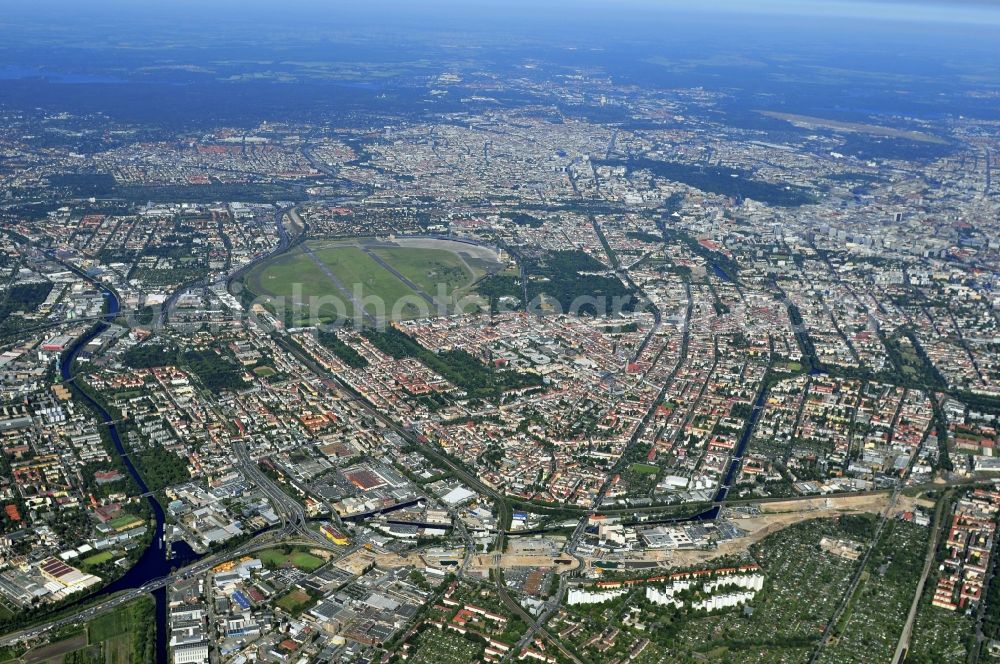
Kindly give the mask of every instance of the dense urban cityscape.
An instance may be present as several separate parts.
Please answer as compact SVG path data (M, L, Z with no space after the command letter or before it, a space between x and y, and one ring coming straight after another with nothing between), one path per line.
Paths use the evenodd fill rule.
M679 77L670 85L641 84L560 40L536 54L491 43L385 59L359 45L357 57L262 53L252 61L168 51L159 32L125 64L25 65L17 59L54 46L15 16L21 40L0 55L0 343L0 662L278 662L978 662L1000 656L1000 584L996 562L1000 503L1000 193L993 181L1000 142L1000 89L995 64L942 86L873 68L867 83L857 62L811 71L832 89L931 88L917 110L848 112L817 93L814 106L760 87L747 97L731 79L756 53L642 61ZM262 98L327 82L352 101L286 113ZM206 79L240 98L213 115L191 104ZM165 88L161 111L124 96L128 66L142 95ZM777 91L802 74L790 68L774 78ZM201 77L175 95L171 75ZM74 103L91 85L104 102Z

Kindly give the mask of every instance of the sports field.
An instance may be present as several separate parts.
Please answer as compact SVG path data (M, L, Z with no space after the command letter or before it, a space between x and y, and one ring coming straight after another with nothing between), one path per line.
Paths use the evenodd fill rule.
M83 560L82 563L84 566L91 567L99 565L111 560L114 556L110 551L102 551Z
M471 293L473 284L480 278L503 267L494 251L488 248L454 241L423 238L407 238L385 241L368 238L339 240L311 240L282 255L263 263L248 274L244 283L251 293L266 300L278 316L293 325L327 322L342 318L358 321L357 312L363 311L365 321L412 318L453 312L458 301Z

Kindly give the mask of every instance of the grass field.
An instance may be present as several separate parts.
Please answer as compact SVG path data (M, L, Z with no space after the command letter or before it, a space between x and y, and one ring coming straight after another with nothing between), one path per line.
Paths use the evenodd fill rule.
M142 519L139 518L133 515L126 514L115 518L107 522L107 525L116 530L122 530L134 527L143 524Z
M24 664L56 664L67 661L80 662L101 662L105 664L130 664L140 661L152 661L155 631L154 606L152 598L144 597L120 606L109 613L98 616L88 623L85 630L63 639L30 650L22 655L19 661Z
M341 316L353 319L357 306L363 306L366 313L377 318L403 319L436 314L438 305L430 303L443 291L449 310L458 299L468 294L476 280L489 270L501 267L489 250L455 242L426 240L399 240L392 244L366 240L314 241L256 267L245 278L244 284L251 293L268 299L277 315L293 325L309 324L310 320L329 323Z
M132 627L133 618L126 609L120 609L109 613L104 614L94 619L88 626L88 635L90 643L97 643L128 632Z
M22 644L12 645L0 647L0 661L4 664L12 663L17 661L18 657L26 651L26 647Z
M419 298L415 292L359 248L350 246L339 246L330 248L314 249L315 255L327 266L340 282L353 295L359 288L363 299L381 299L385 306L381 311L379 305L365 303L365 310L371 315L390 314L395 306L405 298L410 301L417 302ZM404 309L401 317L407 317Z
M272 368L268 366L261 366L253 369L254 374L261 377L270 377L275 375L276 371Z
M112 553L108 551L103 551L82 560L83 565L88 566L96 566L108 561L114 557Z
M132 661L133 643L132 644L133 637L130 633L125 633L110 638L103 642L103 649L106 664L128 664Z
M269 549L256 553L257 556L265 565L269 564L279 567L290 565L307 572L311 572L321 567L324 563L323 559L302 550L294 550L290 553L285 553L282 549Z
M659 470L658 466L642 463L634 463L630 466L630 470L634 473L644 475L655 475Z
M373 252L415 284L425 293L436 298L440 286L444 287L445 295L450 296L467 287L479 276L455 253L440 249L418 248L399 248L386 247L373 249Z
M293 589L276 601L277 606L281 608L291 615L296 616L311 605L314 601L310 595L301 589Z
M286 298L289 305L307 303L310 295L340 294L333 282L303 249L295 249L263 264L251 272L246 279L246 285L253 293L264 296ZM349 309L348 314L353 310Z

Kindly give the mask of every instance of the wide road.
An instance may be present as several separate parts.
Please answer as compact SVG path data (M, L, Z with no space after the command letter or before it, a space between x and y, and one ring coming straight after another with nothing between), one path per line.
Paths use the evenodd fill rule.
M305 523L305 518L293 510L291 515L295 520L285 519L284 527L278 531L268 531L233 551L219 554L199 561L179 572L153 580L139 587L112 596L85 609L81 613L55 619L0 637L0 646L16 642L39 634L50 629L56 628L98 615L126 602L163 587L183 573L193 573L207 569L223 560L240 555L245 547L253 547L258 540L272 538L276 532L283 536L297 534L306 537L314 547L331 548L322 536L308 528ZM245 272L261 261L286 250L290 243L283 222L284 215L291 211L293 207L283 207L276 211L274 219L279 240L278 246L226 277L228 281ZM74 265L60 259L52 252L44 251L45 254L82 278L94 283L94 280ZM262 488L269 496L277 489L265 476ZM188 285L175 290L165 305L176 300L182 291L192 286ZM164 307L157 322L162 325L169 312L169 306ZM113 285L101 284L106 288L114 292ZM282 492L283 498L289 501L293 500ZM106 319L109 315L105 314L97 318ZM276 509L281 510L281 505L276 505ZM253 467L259 473L254 462Z
M294 206L281 207L275 212L274 221L279 240L277 245L267 252L262 254L245 265L231 272L221 279L213 279L209 277L203 277L181 285L170 294L161 307L158 315L154 321L154 329L160 330L167 324L171 312L180 296L185 292L194 288L206 287L215 282L222 281L228 284L262 262L287 250L290 244L290 239L284 226L283 219L286 214L294 214Z
M360 394L338 376L326 371L288 340L276 334L273 339L307 366L319 377L333 380L346 392L354 397L356 402L373 420L382 424L385 428L393 431L404 440L410 443L431 461L449 470L460 480L476 491L488 497L498 506L498 523L493 573L497 591L502 602L509 610L517 615L528 625L535 625L535 619L514 600L504 585L500 562L508 527L512 518L512 511L507 501L500 493L471 474L462 466L454 462L428 445L418 440L414 432L401 426L382 412L376 409ZM542 628L536 627L537 633L557 648L564 657L580 664L580 660L554 637Z
M327 542L323 535L311 529L308 525L304 509L298 501L287 494L259 469L257 462L250 454L246 447L240 440L233 444L233 449L238 466L247 478L254 482L265 494L274 506L277 513L282 520L283 526L289 531L311 542L315 545L326 546Z
M264 532L237 548L209 556L165 576L150 581L139 587L122 592L73 613L14 632L9 633L0 637L0 647L10 645L66 626L84 622L126 603L165 587L180 579L206 572L220 563L247 555L253 552L296 541L287 539L288 531L283 528ZM319 544L310 541L308 545L314 548L323 548L329 550L337 550L335 546L326 542ZM345 554L351 551L345 550Z

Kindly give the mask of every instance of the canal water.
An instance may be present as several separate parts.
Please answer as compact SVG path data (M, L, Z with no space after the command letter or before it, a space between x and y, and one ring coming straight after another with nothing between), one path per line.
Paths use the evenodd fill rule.
M185 566L200 558L185 542L173 543L169 553L164 542L165 515L162 507L153 495L147 495L147 499L155 524L152 540L135 565L121 577L94 595L100 596L141 587L147 583L168 576L173 569ZM742 458L763 407L767 392L763 388L758 395L746 427L739 440L714 498L714 506L698 514L680 519L649 522L649 524L683 521L707 521L716 519L742 463ZM74 344L62 361L61 372L64 381L72 381L74 360L85 345L103 331L120 311L120 303L114 292L96 282L107 300L108 310L105 322L96 326ZM119 431L110 414L103 406L81 390L76 390L106 424L115 448L127 470L143 494L148 493L149 489L125 450ZM167 587L152 592L156 608L156 652L157 664L168 664L167 634ZM719 267L713 264L713 269L720 278L731 281L728 275Z
M165 515L162 507L153 494L145 497L155 522L152 540L135 564L121 577L91 596L96 597L141 587L147 583L168 576L174 568L182 567L198 559L198 555L184 542L173 543L169 552L164 542ZM94 327L71 347L61 362L61 375L64 381L72 381L74 361L82 348L105 329L121 310L116 293L97 283L107 301L107 312L106 321ZM149 489L124 448L119 431L108 411L85 392L76 388L73 382L75 392L99 415L107 427L115 448L122 462L142 494L147 494ZM168 660L167 641L167 588L162 588L152 593L155 601L157 664L166 664Z
M738 441L719 486L713 498L713 506L706 510L695 515L674 520L684 522L698 522L715 520L719 515L723 504L728 497L728 493L741 468L744 454L761 413L767 396L768 390L762 387L754 401L752 410L745 427ZM716 276L726 282L732 283L733 279L723 268L713 261L710 266Z

